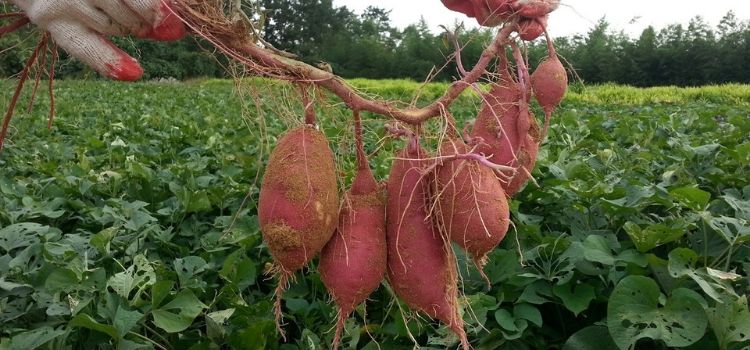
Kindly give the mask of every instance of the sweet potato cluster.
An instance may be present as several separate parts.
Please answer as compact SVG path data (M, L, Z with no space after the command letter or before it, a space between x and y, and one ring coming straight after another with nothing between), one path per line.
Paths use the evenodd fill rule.
M408 138L405 148L396 154L387 181L380 185L374 177L364 150L359 112L355 111L355 131L357 143L357 171L352 184L340 201L333 153L323 133L309 123L289 131L281 138L272 154L262 182L259 206L259 216L264 239L273 257L279 282L277 293L277 320L281 317L281 296L293 274L308 264L320 253L319 268L321 278L338 308L338 319L333 348L338 348L345 321L356 307L367 299L385 280L400 299L412 309L442 322L458 335L464 349L470 348L459 306L459 286L454 243L466 252L481 273L489 254L505 237L510 225L509 200L529 181L553 110L562 100L567 88L567 75L549 39L549 57L530 75L525 57L517 46L510 45L510 57L499 55L496 76L489 91L482 94L482 105L472 129L461 135L448 111L443 113L448 126L437 152L429 152L420 144L419 129L397 129ZM534 96L546 115L543 131L529 106Z

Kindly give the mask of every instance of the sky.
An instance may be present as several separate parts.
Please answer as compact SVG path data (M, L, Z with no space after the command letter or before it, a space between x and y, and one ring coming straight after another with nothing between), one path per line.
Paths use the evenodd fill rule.
M569 36L577 34L585 34L600 18L605 17L613 30L621 30L632 36L638 36L644 28L652 24L657 30L675 23L687 25L692 17L700 14L711 26L715 26L728 11L733 10L740 20L750 20L750 0L713 0L707 1L695 0L691 1L681 0L562 0L562 6L551 15L548 29L553 36ZM359 13L368 6L377 6L391 11L391 19L395 26L400 28L418 22L422 15L436 33L439 25L452 25L456 20L464 21L466 25L477 26L476 21L448 10L437 0L334 0L335 6L345 6Z

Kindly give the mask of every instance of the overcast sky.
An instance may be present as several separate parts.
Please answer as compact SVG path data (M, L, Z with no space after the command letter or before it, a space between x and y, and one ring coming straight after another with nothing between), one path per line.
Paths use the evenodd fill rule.
M549 25L552 36L567 36L586 32L601 18L605 16L612 25L611 29L622 30L633 36L637 36L647 25L652 25L659 29L673 23L687 24L692 17L700 14L714 27L729 10L734 11L740 20L750 20L750 0L713 0L705 1L695 0L691 1L679 0L563 0L561 8L552 14ZM439 0L333 0L336 6L345 6L359 13L368 6L376 6L391 10L391 19L396 26L401 28L419 21L420 16L424 16L431 28L436 30L439 24L452 24L456 19L464 20L466 24L476 26L476 21L450 11L443 7Z

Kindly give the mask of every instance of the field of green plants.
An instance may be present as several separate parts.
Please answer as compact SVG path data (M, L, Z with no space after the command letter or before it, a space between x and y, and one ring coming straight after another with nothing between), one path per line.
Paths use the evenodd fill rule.
M42 87L33 112L27 112L28 95L22 99L5 152L0 155L0 349L328 349L336 314L313 263L284 296L286 343L276 334L272 306L275 281L266 275L271 259L258 230L256 207L260 181L270 148L287 127L301 123L301 107L291 88L254 79L239 83L211 80L176 84L59 81L56 92L57 115L51 130L46 128L49 102ZM489 289L468 260L459 255L462 297L460 302L470 339L475 349L744 349L750 346L750 313L747 300L750 282L750 86L734 85L688 89L669 88L639 89L614 86L575 87L557 113L534 175L539 186L530 183L512 203L514 227L485 267L492 285ZM348 322L343 344L346 349L454 349L459 341L443 326L408 312L385 283ZM332 140L344 189L354 167L354 151L349 113L334 99L319 111L321 126ZM354 85L373 96L408 101L419 94L419 103L433 99L446 86L438 84L423 87L406 81L353 81ZM383 179L400 141L387 138L382 121L365 115L365 138L376 175ZM461 122L471 122L480 100L468 93L452 109ZM0 80L0 111L6 111L13 82Z

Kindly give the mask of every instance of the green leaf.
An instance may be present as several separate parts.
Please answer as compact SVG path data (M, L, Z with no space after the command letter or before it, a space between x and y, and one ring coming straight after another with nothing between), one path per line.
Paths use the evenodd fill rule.
M670 190L669 194L674 197L683 205L688 208L695 210L701 210L705 208L710 200L711 194L698 188L694 187L682 187L676 189Z
M482 326L486 323L488 311L496 310L498 306L498 301L493 297L482 293L478 293L473 295L467 295L466 297L468 305L472 312L468 312L464 313L464 318L468 325L478 323L478 325Z
M307 300L298 298L288 298L284 300L286 301L286 306L293 314L304 315L308 312L310 308L310 304Z
M219 273L222 278L236 286L241 291L252 285L254 285L258 274L254 261L246 257L244 249L236 252L227 257Z
M607 328L603 326L589 326L573 334L565 343L562 350L590 350L611 349L615 349L617 346L612 339Z
M748 301L746 295L734 300L727 300L722 303L716 303L716 306L707 310L708 319L719 343L720 349L727 349L730 344L736 342L745 342L750 341L750 312L748 309Z
M673 278L689 277L709 296L716 301L721 302L724 295L736 295L732 288L728 283L731 279L722 280L721 275L731 276L727 273L720 272L711 272L718 277L712 277L706 268L697 270L693 267L698 259L698 255L690 249L686 248L677 248L669 253L669 259L668 270Z
M20 223L5 227L0 230L0 246L6 253L16 249L27 247L39 242L39 236L42 236L47 233L50 229L49 227L34 223Z
M243 329L233 332L229 336L229 345L234 349L257 350L263 350L269 348L271 344L276 342L278 337L276 333L276 327L273 320L259 320L249 324Z
M72 271L68 269L62 268L57 268L52 271L52 273L45 279L44 284L45 288L52 292L63 291L68 291L75 290L76 287L78 287L79 280L77 275Z
M745 195L735 190L730 190L725 194L727 195L720 197L735 210L736 217L746 220L750 220L750 191L746 190ZM749 142L746 146L750 146ZM746 189L750 187L749 185Z
M142 292L148 287L152 285L156 282L156 274L153 268L147 259L142 255L137 255L134 259L134 263L126 271L118 273L111 277L107 282L107 286L112 288L118 294L127 300L131 300L130 294L135 289L136 293L132 298L132 300L137 300Z
M174 281L159 281L153 285L151 289L152 303L152 308L158 308L161 304L164 299L168 296L174 285Z
M514 306L514 314L516 318L524 319L529 321L541 328L543 324L542 316L539 310L535 306L528 304L518 304Z
M572 283L561 285L554 285L553 290L554 294L562 300L565 307L577 316L588 308L588 306L595 296L594 293L594 287L586 283L576 284L573 288Z
M552 296L552 291L548 283L540 280L526 286L520 297L517 300L517 302L525 302L533 304L543 304L549 301Z
M143 316L143 314L137 311L133 310L134 311L127 310L120 305L117 310L113 319L114 325L121 339L136 326Z
M89 329L107 334L114 339L119 339L119 335L118 331L114 326L102 324L93 319L92 317L87 314L79 314L71 320L69 324L72 327L80 327Z
M701 339L705 333L708 321L702 306L696 299L695 293L684 289L677 289L673 292L672 297L666 300L663 307L658 306L661 295L658 285L651 278L640 276L627 276L615 288L610 297L607 314L607 323L612 337L620 349L630 349L640 339L647 338L664 341L667 346L674 347L683 347L691 345Z
M105 229L96 234L92 236L89 242L100 254L105 255L109 253L110 249L110 243L114 238L117 234L119 230L115 227L112 227Z
M663 224L652 224L643 229L638 225L632 222L628 222L624 224L624 229L635 245L637 250L642 253L645 253L659 246L676 241L686 234L687 230L681 227L671 228Z
M64 263L70 260L74 257L77 256L77 252L68 244L64 244L55 242L47 242L43 244L45 257L50 262Z
M508 310L504 309L498 309L494 315L495 319L502 328L508 331L515 332L519 331L515 323L515 318Z
M189 327L193 321L207 306L202 303L190 290L183 290L171 301L157 310L153 310L154 322L158 327L169 333L175 333L183 331Z
M232 316L235 312L234 308L208 313L205 318L207 323L207 332L212 339L220 339L225 336L226 332L223 326Z
M748 242L750 242L750 228L747 221L741 219L723 216L719 217L711 217L707 218L710 227L720 234L721 237L730 244L733 245Z
M130 350L149 349L153 349L153 345L148 343L140 343L132 341L126 339L122 339L118 342L117 346L117 350Z
M195 276L203 272L208 268L208 264L203 258L195 256L187 256L189 257L175 259L174 263L174 267L179 279L180 286L183 288L193 288L200 287L205 283L201 283L202 281L193 280Z
M186 212L191 213L195 213L209 211L211 210L211 204L210 200L206 191L202 191L192 192L186 191L186 198L185 200Z
M42 327L15 335L11 339L8 348L10 350L29 350L38 348L58 337L66 333L66 331L62 329L56 330L51 327Z
M587 237L583 243L584 253L585 259L592 262L596 262L610 266L615 264L615 260L608 242L603 236L592 235Z
M300 338L297 342L298 346L303 349L310 350L322 350L321 341L316 333L308 329L304 329Z

